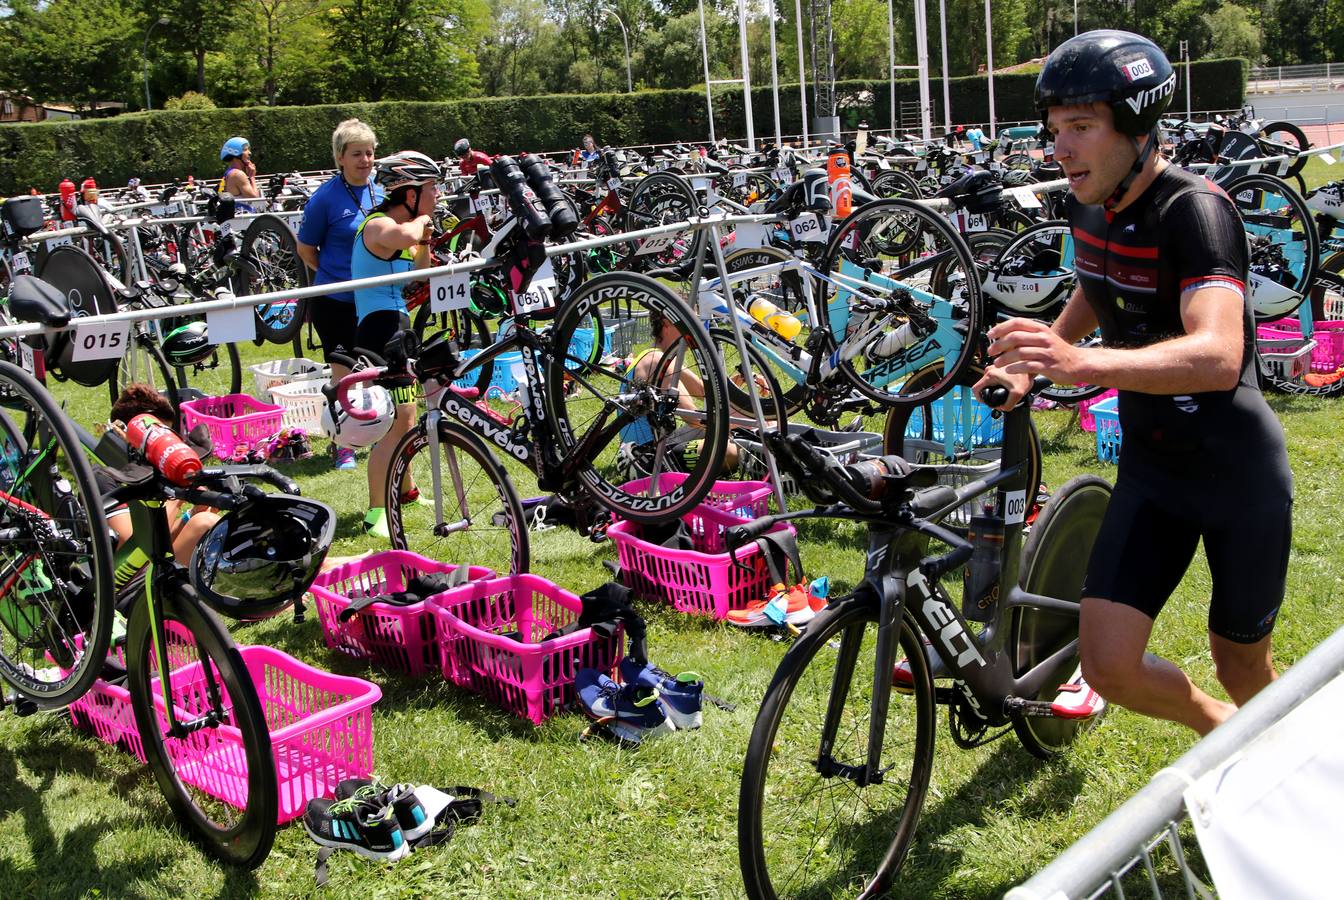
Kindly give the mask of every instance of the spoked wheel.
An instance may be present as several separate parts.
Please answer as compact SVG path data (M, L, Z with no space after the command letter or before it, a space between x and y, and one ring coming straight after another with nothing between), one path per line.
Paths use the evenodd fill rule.
M518 495L508 475L490 450L471 432L454 423L445 421L439 425L439 492L443 508L442 519L436 518L433 446L423 423L406 434L395 449L386 487L388 523L394 549L407 550L443 563L484 566L502 575L530 571L529 540Z
M1023 548L1020 584L1029 593L1070 601L1081 601L1084 575L1111 495L1111 485L1097 476L1077 476L1066 483L1049 499L1034 523ZM1078 637L1078 620L1076 616L1024 607L1011 611L1008 653L1014 664L1014 676L1019 677ZM1035 716L1014 716L1012 725L1025 748L1037 757L1048 758L1064 750L1080 733L1094 725L1098 719L1072 720ZM1057 666L1034 699L1050 701L1058 694L1058 687L1072 676L1079 662L1076 652Z
M944 218L921 206L898 199L869 203L844 220L831 237L821 271L827 283L821 301L828 314L831 338L827 352L838 348L838 368L862 395L884 405L917 405L940 395L956 383L980 349L983 305L976 265L966 244ZM940 366L943 374L915 394L902 387L914 372L933 366ZM914 244L918 249L900 250Z
M891 170L882 172L872 181L873 191L881 199L901 199L916 200L921 199L922 195L918 183L904 172Z
M1293 123L1282 121L1276 121L1265 124L1261 132L1261 137L1273 145L1269 148L1274 156L1282 152L1281 148L1300 153L1310 149L1311 145L1302 129ZM1299 176L1310 157L1299 156L1289 162L1283 177L1295 177Z
M562 458L579 451L583 458L575 475L599 504L631 520L645 523L667 521L691 511L721 474L728 437L728 410L724 373L704 324L673 294L653 279L622 271L599 276L586 283L559 309L551 335L552 354L546 359L547 407ZM623 310L647 329L636 337L633 366L627 371L622 360L608 356L594 362L571 349L583 345L583 334L600 333L602 310L615 307ZM624 452L639 450L652 477L647 483L626 488L629 471ZM660 477L672 470L685 474L672 485ZM652 343L652 323L661 322L657 348Z
M1269 175L1255 174L1233 180L1225 187L1243 221L1250 248L1249 286L1253 313L1259 322L1277 319L1294 311L1313 283L1318 263L1319 240L1313 215L1303 199L1283 180Z
M685 178L666 172L650 174L639 181L634 187L626 208L626 231L634 231L659 225L681 222L698 215L699 200ZM661 252L647 254L650 261L660 267L672 267L687 259L693 259L707 232L702 230L693 232L679 244L674 244ZM636 249L634 259L641 259Z
M128 628L127 667L132 706L148 763L176 818L208 853L230 864L255 868L267 858L273 843L278 812L276 770L266 717L257 696L257 689L240 652L217 619L199 605L189 585L178 585L184 596L170 595L156 598L165 633L169 691L178 725L185 726L183 734L174 735L169 728L158 661L150 631L149 604L142 601L134 610ZM276 715L290 716L289 711L277 709Z
M185 396L188 389L199 392L207 396L219 396L242 393L242 369L240 355L234 342L213 346L208 356L195 363L175 366L177 384L179 396Z
M112 552L100 494L81 443L45 389L15 366L0 362L0 397L8 412L0 411L0 527L8 536L0 544L0 675L22 696L44 709L63 706L82 696L101 671L111 634L113 613Z
M768 689L754 725L743 770L738 809L739 860L747 893L750 898L878 896L891 886L912 841L930 780L936 721L933 686L922 646L908 619L901 625L897 652L911 661L915 687L909 695L891 692L878 766L882 776L878 783L860 786L858 775L866 764L875 684L890 685L892 672L874 672L877 638L877 603L854 600L837 602L817 616L784 657Z
M275 216L267 214L254 219L243 234L241 254L251 276L248 294L259 294L308 287L307 268L298 256L296 239L284 221ZM306 299L280 301L255 307L258 338L270 343L288 344L305 319Z

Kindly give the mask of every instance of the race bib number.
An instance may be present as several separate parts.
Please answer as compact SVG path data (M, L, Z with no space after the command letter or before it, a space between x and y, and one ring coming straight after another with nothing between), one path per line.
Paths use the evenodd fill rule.
M760 247L764 244L765 234L765 227L757 223L744 223L737 226L734 233L733 249L747 249Z
M19 357L20 367L31 374L35 374L35 362L33 349L21 339L16 339L18 344Z
M889 162L884 158L878 158L877 165L880 170L890 170L891 167Z
M621 179L614 177L607 180L606 185L607 189L613 191L618 189L621 184Z
M987 216L983 214L972 214L967 217L966 224L966 230L969 232L980 232L987 231L989 227Z
M207 325L207 339L210 345L251 341L256 337L256 326L257 318L253 307L241 306L233 308L208 312L206 317Z
M130 327L130 322L91 322L91 323L76 325L72 361L78 362L113 359L118 359L123 356L127 347Z
M920 173L928 171L928 166L927 162L921 160L915 165L914 170L916 173Z
M786 185L791 182L789 171L783 167L774 171L774 180L782 185Z
M11 259L11 265L12 269L15 274L25 274L31 272L31 264L30 259L27 253L22 251L14 254Z
M168 207L164 205L154 205L149 208L148 213L151 217L166 217L169 213Z
M805 213L794 219L790 224L791 234L794 240L803 243L824 242L826 234L820 217L813 213Z
M1041 208L1042 204L1035 191L1024 187L1020 187L1012 190L1010 194L1020 207L1027 208Z
M47 239L46 245L49 250L58 246L74 244L71 235L63 235Z
M1327 165L1334 165L1337 161L1336 157L1331 152L1327 151L1320 154L1319 155L1323 163Z
M1046 143L1044 150L1044 154L1047 156L1053 156L1054 152L1054 143Z
M470 278L468 272L434 276L430 282L430 308L432 312L439 313L468 308L470 304Z
M1005 492L1005 500L1004 521L1006 525L1024 523L1026 515L1026 492L1022 490Z
M747 182L748 176L747 172L739 170L733 173L732 182L732 187L737 188L744 187Z
M525 293L518 295L515 299L515 312L522 314L537 312L552 309L556 303L557 282L549 258L543 264L529 285Z
M679 231L651 236L644 241L636 252L636 256L649 255L665 252L671 247L683 236L684 232Z
M219 224L219 235L222 237L229 237L233 232L233 227L231 221L224 221Z

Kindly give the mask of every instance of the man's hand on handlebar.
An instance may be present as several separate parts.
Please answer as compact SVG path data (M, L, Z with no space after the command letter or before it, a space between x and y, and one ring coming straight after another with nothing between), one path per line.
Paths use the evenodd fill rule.
M984 375L973 387L973 394L978 399L983 399L985 389L995 387L1004 387L1008 392L1006 402L993 408L1007 412L1019 403L1031 388L1033 376L1025 374L1009 374L995 364L987 367Z

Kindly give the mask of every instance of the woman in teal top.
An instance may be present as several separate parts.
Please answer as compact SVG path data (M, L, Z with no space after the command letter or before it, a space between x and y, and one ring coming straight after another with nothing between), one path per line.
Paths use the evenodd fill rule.
M383 188L384 198L358 228L352 252L351 277L358 279L405 272L430 265L429 241L432 231L432 218L441 171L435 162L423 154L408 150L378 161L375 182ZM364 520L365 531L387 539L385 484L392 454L398 442L414 425L417 409L413 384L393 391L396 414L391 430L371 450L368 469L370 508ZM411 326L402 295L402 283L354 290L357 319L356 346L380 354L394 334ZM413 485L403 485L403 493L418 493Z

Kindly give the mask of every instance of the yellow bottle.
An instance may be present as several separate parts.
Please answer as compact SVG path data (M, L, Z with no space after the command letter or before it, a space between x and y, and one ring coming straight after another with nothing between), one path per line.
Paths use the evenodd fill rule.
M756 297L748 307L748 312L754 319L767 327L785 339L791 341L795 339L801 331L802 325L801 321L790 313L762 297Z

